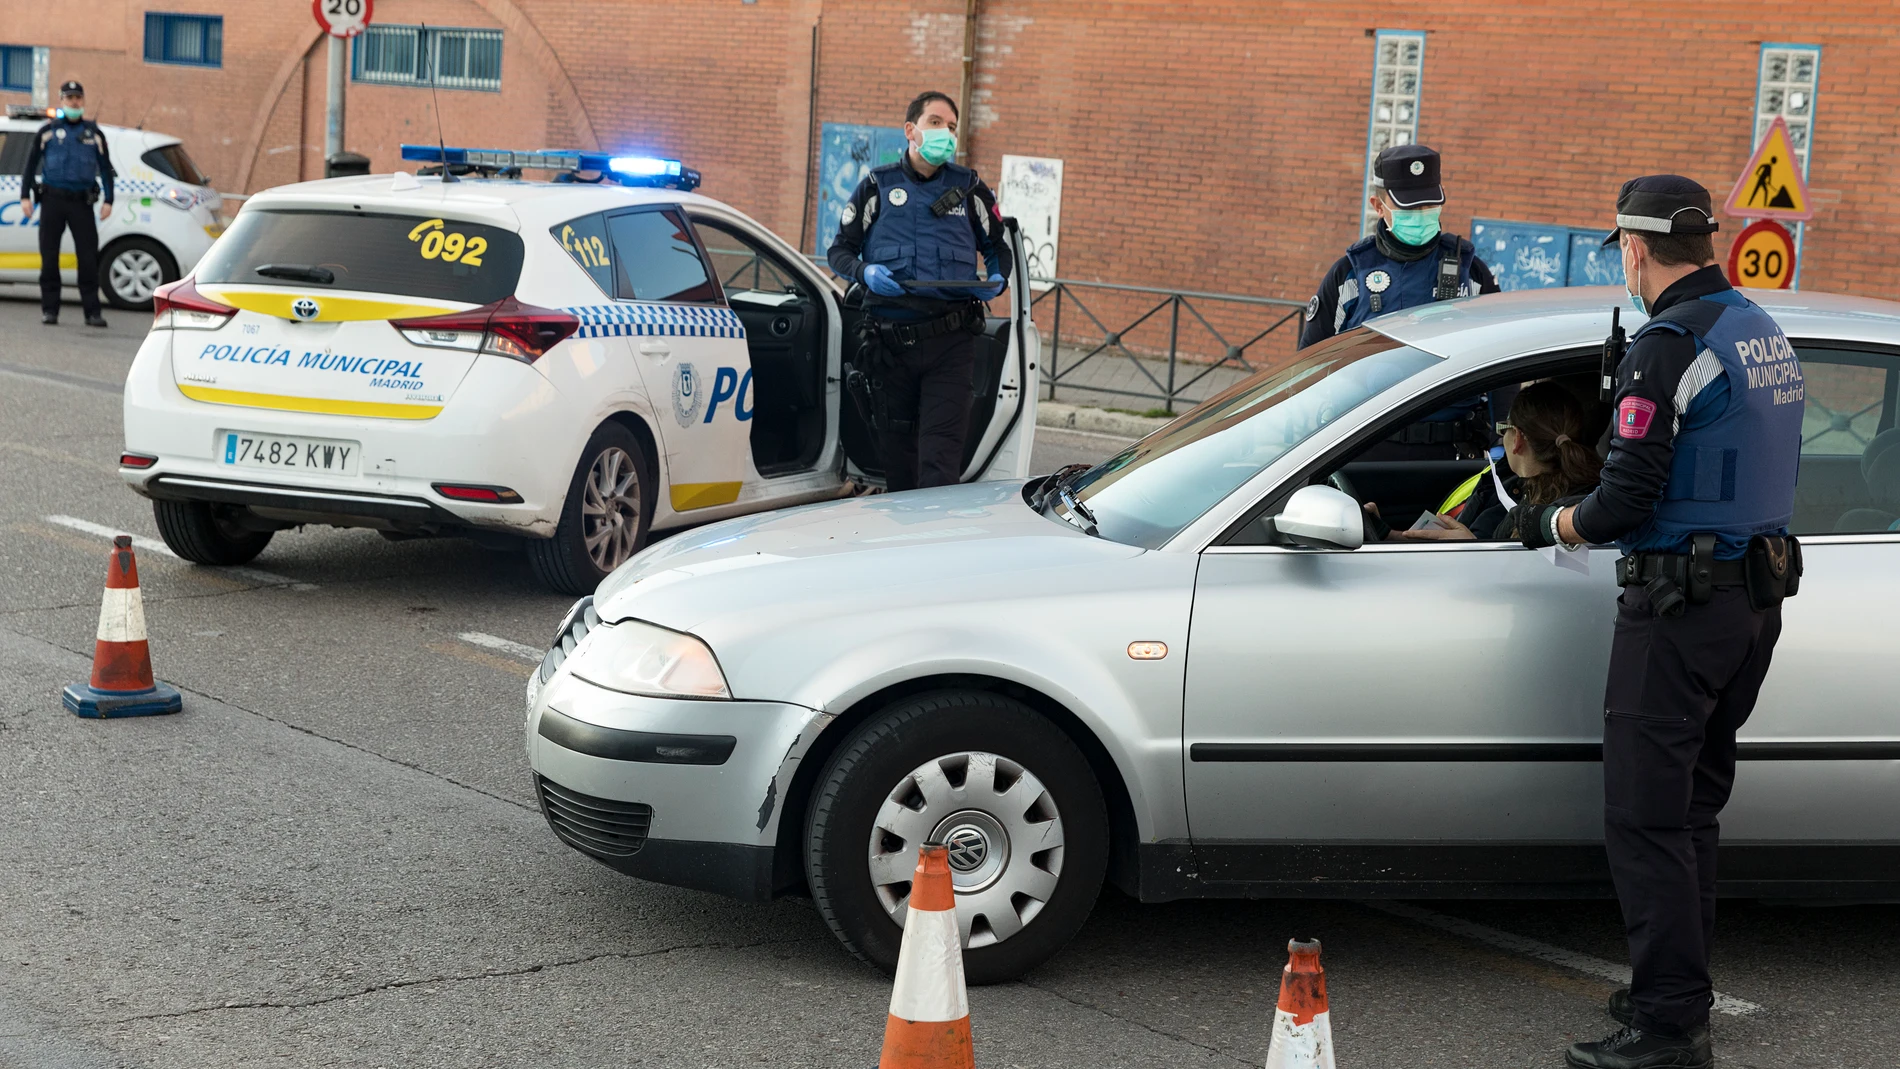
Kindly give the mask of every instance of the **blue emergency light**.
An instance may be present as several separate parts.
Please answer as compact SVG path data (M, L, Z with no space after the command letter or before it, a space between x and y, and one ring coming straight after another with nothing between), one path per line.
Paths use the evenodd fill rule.
M676 160L641 156L616 156L608 153L561 150L523 151L405 144L400 147L403 160L467 168L484 173L516 175L524 169L564 172L592 171L600 173L623 185L674 188L688 192L700 184L701 174Z

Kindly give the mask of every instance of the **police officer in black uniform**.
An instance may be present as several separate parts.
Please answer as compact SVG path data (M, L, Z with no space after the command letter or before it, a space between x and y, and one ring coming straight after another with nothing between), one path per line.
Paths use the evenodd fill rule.
M1374 162L1373 190L1367 202L1381 217L1375 234L1356 243L1333 265L1306 307L1299 343L1301 349L1357 326L1370 317L1438 300L1500 291L1494 276L1467 239L1440 231L1439 216L1446 198L1440 181L1440 156L1424 145L1408 144L1383 149Z
M1013 265L994 195L972 169L953 163L958 117L954 101L935 91L921 94L908 106L904 128L909 146L899 162L872 170L842 209L840 229L827 257L837 275L863 285L865 351L871 362L873 412L889 491L959 482L972 398L974 359L985 322L984 302L1002 293ZM987 273L977 271L979 252Z
M25 162L21 191L23 221L31 217L36 190L40 204L39 243L41 262L40 282L43 324L57 324L61 297L59 251L63 232L70 227L74 240L77 265L77 283L86 324L95 328L108 326L101 313L98 289L98 234L92 206L97 201L99 222L111 218L115 176L105 137L95 122L84 118L84 89L78 81L68 81L62 84L58 115L36 131Z
M1617 542L1620 595L1605 698L1605 846L1626 926L1633 969L1632 986L1611 996L1609 1012L1626 1026L1604 1040L1571 1046L1566 1063L1580 1069L1702 1069L1713 1064L1708 1025L1712 994L1709 965L1715 910L1718 816L1733 787L1738 733L1757 700L1781 627L1781 601L1798 589L1801 551L1790 536L1804 399L1800 361L1772 317L1732 288L1714 262L1710 193L1688 178L1659 174L1624 184L1610 241L1619 241L1632 303L1648 316L1616 369L1615 422L1599 488L1576 506L1519 506L1516 527L1526 546Z

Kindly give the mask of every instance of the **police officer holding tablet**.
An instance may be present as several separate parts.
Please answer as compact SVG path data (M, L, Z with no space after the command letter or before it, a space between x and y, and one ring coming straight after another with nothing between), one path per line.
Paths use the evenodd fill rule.
M104 135L93 121L84 119L84 89L78 81L67 81L60 87L60 106L55 117L36 131L24 165L21 196L23 222L31 217L36 190L41 208L39 232L42 323L57 324L61 297L59 250L64 230L72 229L77 265L77 283L86 324L95 328L108 326L101 313L98 289L98 235L92 205L98 201L98 221L111 218L115 176Z
M1306 308L1298 347L1303 348L1357 326L1374 316L1438 300L1499 291L1498 283L1467 239L1440 231L1439 216L1446 198L1440 180L1440 154L1424 145L1408 144L1385 148L1375 160L1372 192L1368 202L1381 218L1375 233L1349 247L1345 255L1334 264Z
M1013 264L995 197L973 170L954 163L958 117L955 102L934 90L920 95L908 105L904 129L909 145L900 161L871 171L842 209L840 229L827 257L837 275L865 286L864 340L872 377L873 411L889 491L958 483L972 399L974 358L986 318L983 302L1001 294ZM980 252L987 277L976 272Z
M1781 629L1781 601L1798 590L1801 552L1790 535L1804 399L1799 360L1774 319L1731 287L1714 261L1711 194L1687 177L1656 175L1631 180L1621 188L1611 240L1619 242L1632 304L1649 315L1615 370L1615 424L1599 488L1576 506L1519 506L1515 527L1527 546L1617 542L1619 599L1605 699L1604 764L1606 850L1626 926L1633 969L1632 986L1611 996L1609 1013L1626 1026L1602 1041L1572 1045L1566 1063L1580 1069L1699 1069L1713 1064L1708 1024L1712 997L1708 955L1714 928L1718 820L1734 781L1738 730L1752 712Z

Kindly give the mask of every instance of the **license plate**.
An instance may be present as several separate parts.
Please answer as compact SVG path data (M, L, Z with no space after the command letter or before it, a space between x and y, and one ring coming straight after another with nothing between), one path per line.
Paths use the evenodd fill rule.
M360 443L353 441L316 439L238 431L220 431L219 436L222 464L241 467L324 472L333 474L354 475L359 469Z

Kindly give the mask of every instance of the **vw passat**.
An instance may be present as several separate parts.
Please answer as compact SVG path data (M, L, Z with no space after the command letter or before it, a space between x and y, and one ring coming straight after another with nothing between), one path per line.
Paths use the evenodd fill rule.
M1020 974L1055 953L1083 922L1105 880L1144 901L1213 896L1605 896L1600 750L1603 690L1614 609L1613 549L1590 550L1583 572L1508 541L1364 541L1363 501L1401 530L1482 469L1505 392L1547 378L1573 389L1600 430L1611 414L1595 397L1599 353L1620 289L1502 294L1400 312L1280 361L1087 471L822 504L708 526L656 546L626 564L572 611L528 690L527 745L548 823L573 848L639 877L754 899L805 892L851 951L888 969L895 961L918 844L948 843L970 976L991 981ZM1763 298L1803 358L1804 440L1795 532L1805 537L1806 573L1759 705L1742 738L1739 782L1724 818L1723 893L1781 897L1900 896L1900 717L1900 668L1886 650L1900 621L1900 303L1777 292Z
M689 192L699 177L673 160L408 146L408 158L448 159L463 181L404 173L300 183L255 195L194 273L159 294L154 324L127 377L123 478L152 501L158 528L176 554L203 564L238 564L257 556L277 531L307 523L378 529L395 538L452 533L526 550L539 576L553 588L582 594L643 546L650 532L839 495L851 479L875 483L882 471L859 406L842 400L843 367L858 360L854 316L834 283L791 247L730 206ZM1024 286L1015 285L1005 314L989 317L980 349L963 478L1019 479L1026 474L1034 423L1037 343ZM519 181L522 168L619 181Z

